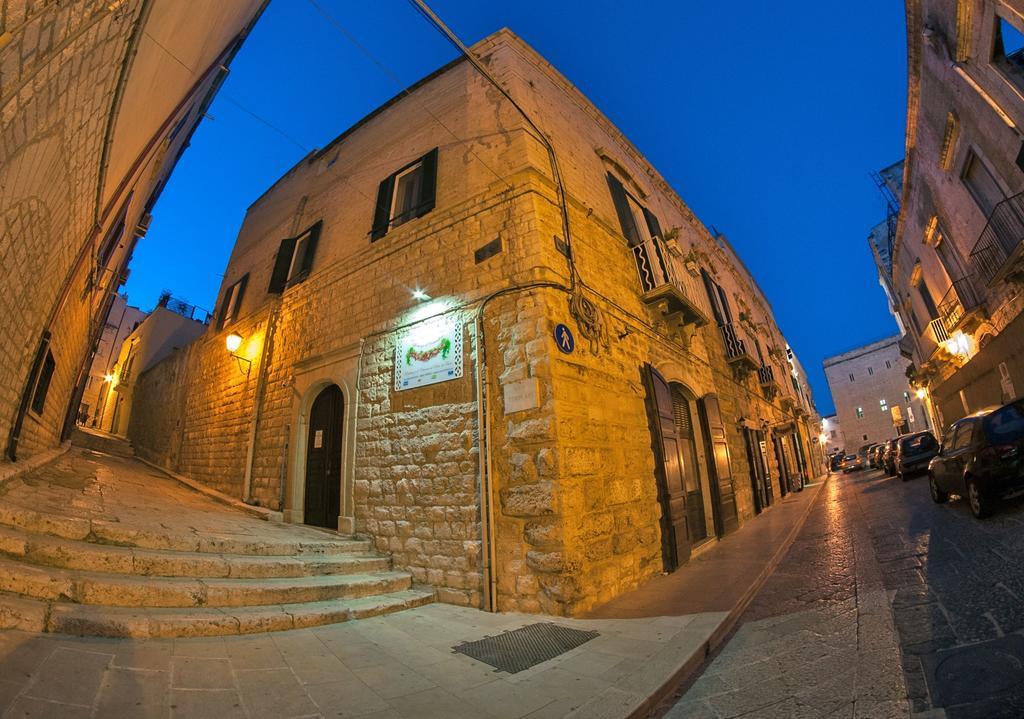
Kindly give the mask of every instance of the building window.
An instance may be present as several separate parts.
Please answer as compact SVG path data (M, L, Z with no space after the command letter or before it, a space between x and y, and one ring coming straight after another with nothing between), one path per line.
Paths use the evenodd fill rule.
M51 351L47 350L46 355L38 376L32 396L31 407L32 411L38 415L42 415L55 367L55 361Z
M868 373L869 375L873 375L873 369L872 367L868 367Z
M930 319L934 320L939 318L938 311L926 282L922 280L917 286L917 290Z
M868 436L867 434L863 434L862 437L865 442L868 438Z
M246 287L249 275L247 272L242 278L229 287L225 293L218 318L217 328L220 329L234 322L239 317L239 311Z
M850 372L849 376L849 380L850 382L854 382L855 380L854 374Z
M862 407L857 407L856 412L857 417L859 418L863 418L864 416L864 412Z
M280 244L267 293L278 294L283 292L286 288L299 283L305 279L311 270L323 222L319 221L298 236L282 240Z
M888 407L887 400L883 398L883 399L880 400L880 405L881 411L886 412L888 411Z
M909 391L904 391L903 394L905 401L910 401L910 395Z
M888 361L885 362L887 370L888 369L891 369L891 361L886 360Z
M973 150L969 150L966 157L961 175L961 179L981 211L986 218L990 217L995 206L1005 198L1000 186L985 164Z
M1013 84L1020 89L1024 89L1024 35L1011 23L997 14L994 19L994 24L991 59L991 63Z
M403 167L383 180L380 184L376 203L373 226L370 234L372 242L380 238L390 230L427 213L435 207L438 150L435 148L423 156Z
M128 210L132 199L132 193L126 198L118 213L117 218L108 230L98 249L97 264L100 269L105 268L123 236L125 231Z
M835 439L837 435L836 430L831 430L830 435L832 439Z

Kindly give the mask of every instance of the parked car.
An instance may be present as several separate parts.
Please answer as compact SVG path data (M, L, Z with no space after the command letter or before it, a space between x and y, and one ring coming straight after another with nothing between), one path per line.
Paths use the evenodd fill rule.
M858 454L851 454L844 457L842 464L842 470L844 474L854 471L858 471L864 468L864 460L862 456Z
M881 469L882 467L881 454L884 449L884 444L873 445L870 451L870 461L871 467Z
M899 438L894 438L889 440L883 445L882 458L882 467L888 476L894 476L896 472L895 464L897 443Z
M897 440L895 453L894 466L896 476L903 481L915 474L927 471L931 459L937 455L939 450L939 445L933 434L928 430L900 436Z
M996 500L1024 494L1024 400L1018 400L997 408L983 410L955 422L944 434L941 449L928 466L930 490L935 503L944 503L952 492L967 498L971 513L979 520L991 514Z
M830 471L834 472L842 470L842 464L844 457L842 453L837 453L831 456L829 464Z

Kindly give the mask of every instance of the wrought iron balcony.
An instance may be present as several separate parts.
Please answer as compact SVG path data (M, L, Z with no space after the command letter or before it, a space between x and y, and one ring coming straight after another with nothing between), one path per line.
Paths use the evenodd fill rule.
M645 303L658 307L664 315L674 317L680 325L694 324L699 327L707 324L710 313L704 288L688 271L677 271L674 263L663 240L656 237L631 247L643 292L642 299Z
M774 398L780 391L781 387L775 376L774 367L767 365L762 365L757 368L759 382L766 396L770 399Z
M940 317L947 332L952 332L969 316L982 308L982 301L979 294L970 279L965 277L954 281L943 297L937 308Z
M1024 249L1024 193L1020 193L1004 200L996 205L970 255L971 261L977 274L986 284L991 285L1006 277L1021 258Z
M751 351L754 345L740 325L731 322L720 325L726 351L727 361L736 368L745 373L761 367L760 362Z

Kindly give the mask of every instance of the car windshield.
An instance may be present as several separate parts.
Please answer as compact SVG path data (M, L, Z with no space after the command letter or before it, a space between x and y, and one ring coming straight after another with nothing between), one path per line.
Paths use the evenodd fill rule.
M933 436L929 433L909 437L900 441L903 452L913 454L927 451L935 448L937 444Z
M986 417L983 423L984 430L990 442L994 444L1002 444L1011 443L1024 438L1024 401L1019 401L1005 406Z

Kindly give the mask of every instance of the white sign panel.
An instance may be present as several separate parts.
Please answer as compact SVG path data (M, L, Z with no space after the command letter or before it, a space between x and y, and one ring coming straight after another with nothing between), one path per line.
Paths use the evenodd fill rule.
M396 344L395 371L395 389L400 391L463 377L463 333L461 324L450 317L440 317L426 320L413 325L400 335Z
M314 448L322 448L323 444L323 430L316 430L314 434Z
M538 384L536 378L532 378L503 385L504 405L504 415L539 407L539 397Z

